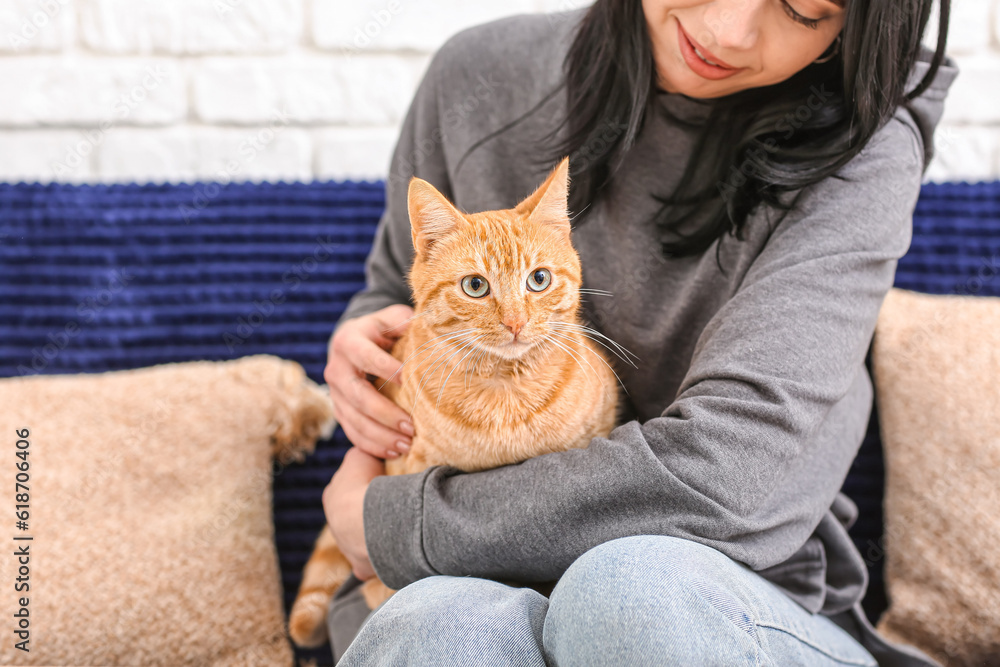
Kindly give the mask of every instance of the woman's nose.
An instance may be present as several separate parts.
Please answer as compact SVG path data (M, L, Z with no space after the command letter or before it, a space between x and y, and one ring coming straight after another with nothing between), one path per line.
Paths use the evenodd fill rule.
M714 45L720 49L747 50L753 48L757 42L761 16L767 0L714 0L705 10L705 33L695 38L710 50ZM718 57L726 59L726 54L716 53Z

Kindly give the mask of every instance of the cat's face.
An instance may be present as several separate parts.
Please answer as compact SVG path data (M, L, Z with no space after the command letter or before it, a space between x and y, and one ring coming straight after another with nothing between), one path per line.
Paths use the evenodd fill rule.
M465 215L458 211L430 184L415 178L410 184L409 205L416 257L409 277L418 313L436 334L453 343L463 342L465 352L485 351L512 360L554 340L549 321L576 322L581 282L580 260L571 243L566 204L568 185L568 160L564 159L534 193L513 209Z

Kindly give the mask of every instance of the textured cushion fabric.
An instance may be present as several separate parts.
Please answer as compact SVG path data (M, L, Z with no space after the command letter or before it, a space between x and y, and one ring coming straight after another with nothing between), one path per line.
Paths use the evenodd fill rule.
M295 363L262 354L228 362L189 362L111 373L23 377L0 380L0 428L13 459L17 430L28 462L29 516L19 535L34 539L11 544L28 545L30 652L17 651L9 638L0 645L0 663L31 665L292 665L294 655L286 636L271 512L271 457L286 462L304 457L324 428L333 429L330 401ZM19 564L9 557L0 559L0 578L13 583ZM20 605L12 593L0 601L3 617L12 620Z
M351 296L364 285L363 265L384 206L384 182L356 182L106 185L0 184L0 377L129 369L174 361L231 359L266 352L301 363L309 377L321 383L329 334ZM896 286L919 291L1000 296L1000 278L989 279L989 268L1000 260L1000 183L924 185L915 211L913 243L897 269ZM316 536L324 521L320 496L349 444L339 428L331 440L321 441L306 462L274 471L274 519L286 610L290 607ZM881 540L883 464L876 412L844 488L861 509L851 534L869 566L871 586L863 604L873 622L885 607L882 576L885 548ZM296 650L297 656L330 665L330 649ZM78 326L71 337L66 331L71 322Z
M1000 650L1000 452L1000 298L927 295L894 288L888 295L879 316L872 354L887 472L885 507L886 582L890 605L877 626L891 640L915 645L948 666L998 664Z

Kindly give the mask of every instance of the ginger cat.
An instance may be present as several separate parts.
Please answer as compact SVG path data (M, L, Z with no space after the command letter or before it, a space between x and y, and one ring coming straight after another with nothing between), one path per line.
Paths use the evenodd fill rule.
M567 205L569 160L565 157L536 191L513 209L463 215L427 181L414 177L408 187L408 207L415 257L408 277L416 308L409 328L395 344L391 354L403 363L400 386L378 378L374 385L412 415L415 431L408 454L385 462L387 475L415 473L435 465L448 465L470 472L516 463L538 455L587 445L593 437L608 435L616 422L617 378L597 342L621 357L619 345L606 346L597 332L582 326L578 319L582 278L579 258L571 243ZM300 647L318 647L327 641L326 612L333 595L352 571L325 525L305 567L301 587L290 614L289 633ZM361 587L368 606L373 609L394 593L376 578Z

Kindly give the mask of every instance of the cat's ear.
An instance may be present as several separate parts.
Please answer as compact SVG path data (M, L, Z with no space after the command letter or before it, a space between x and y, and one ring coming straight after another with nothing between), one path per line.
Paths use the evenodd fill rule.
M570 232L570 222L568 216L569 173L569 157L564 157L535 192L523 201L516 207L515 211L523 215L528 215L529 220L543 224L555 226L569 236Z
M431 183L414 176L410 182L408 190L408 211L411 227L413 246L418 255L425 255L433 244L451 232L462 219L462 215Z

